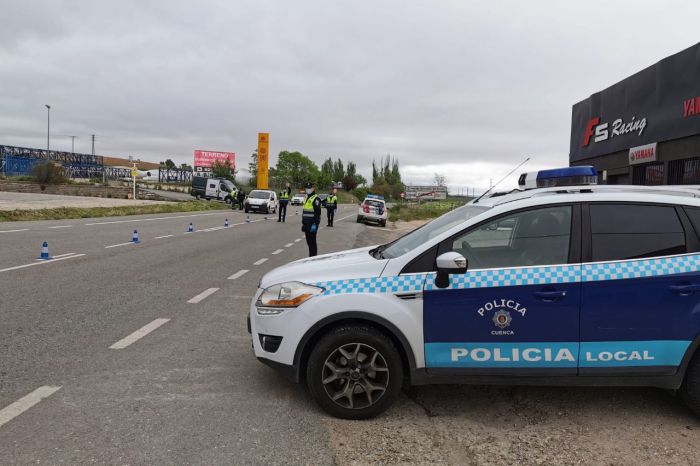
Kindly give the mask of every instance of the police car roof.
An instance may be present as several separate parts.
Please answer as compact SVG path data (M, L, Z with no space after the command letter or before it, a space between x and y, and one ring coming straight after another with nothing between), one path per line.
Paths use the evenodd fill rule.
M566 195L566 201L582 201L581 196L591 197L597 201L606 200L635 201L657 202L696 205L700 205L700 185L661 186L617 185L583 185L579 186L563 186L522 190L517 189L505 194L498 193L497 195L480 199L477 204L487 207L493 207L514 202L537 198L546 198L551 202L560 202L559 197ZM534 202L531 204L541 204L547 202ZM681 202L678 197L686 198ZM556 196L557 200L551 199Z

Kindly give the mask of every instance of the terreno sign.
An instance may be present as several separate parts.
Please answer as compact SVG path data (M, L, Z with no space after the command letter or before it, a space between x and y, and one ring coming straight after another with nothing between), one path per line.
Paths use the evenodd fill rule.
M591 136L595 135L594 142L596 143L604 141L614 137L624 135L630 133L635 133L640 137L647 125L647 118L637 119L633 116L629 122L625 122L622 118L617 118L610 124L607 122L601 123L601 118L597 117L591 118L588 122L585 129L582 147L588 146L591 140Z

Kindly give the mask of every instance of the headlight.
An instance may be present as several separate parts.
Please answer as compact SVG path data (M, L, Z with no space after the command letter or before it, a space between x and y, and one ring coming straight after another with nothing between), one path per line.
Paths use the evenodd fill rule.
M299 282L288 282L267 287L261 294L256 304L258 314L263 315L274 315L283 312L285 308L292 308L297 307L312 297L320 294L325 290L322 288L306 284Z

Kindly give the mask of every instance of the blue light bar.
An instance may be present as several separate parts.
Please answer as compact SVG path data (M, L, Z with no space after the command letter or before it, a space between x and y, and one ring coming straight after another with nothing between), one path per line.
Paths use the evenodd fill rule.
M523 189L564 186L589 185L593 185L597 184L597 170L592 166L575 166L555 169L543 170L536 172L522 173L518 181L519 187Z
M380 195L371 194L367 194L366 197L366 198L371 199L375 199L384 200L384 196Z

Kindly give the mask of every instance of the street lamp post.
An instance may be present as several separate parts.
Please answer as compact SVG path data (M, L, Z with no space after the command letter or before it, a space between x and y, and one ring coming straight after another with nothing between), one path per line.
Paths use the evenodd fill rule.
M50 149L50 112L51 106L47 104L45 106L47 109L47 151L51 150Z

